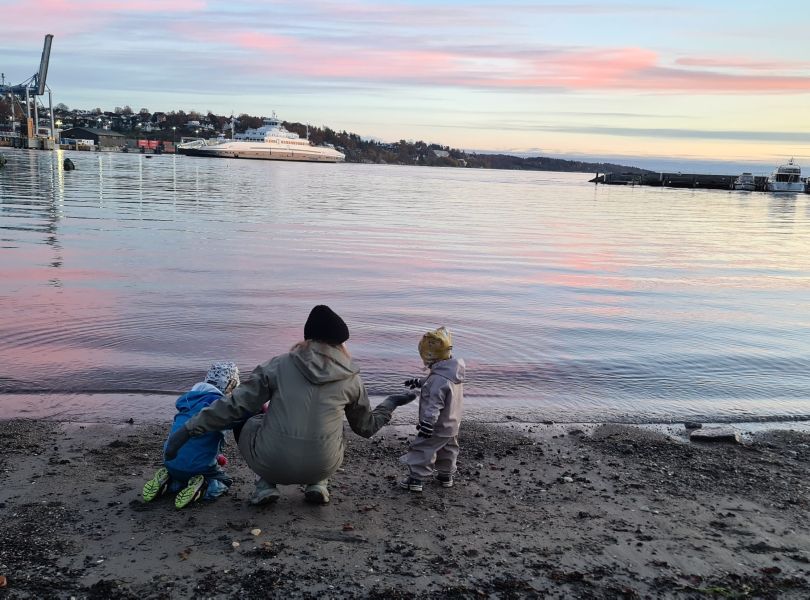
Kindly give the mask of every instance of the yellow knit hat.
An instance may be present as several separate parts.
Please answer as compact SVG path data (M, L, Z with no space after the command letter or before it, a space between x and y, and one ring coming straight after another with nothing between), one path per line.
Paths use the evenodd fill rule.
M437 361L451 358L452 342L452 337L450 331L444 327L439 327L438 329L425 333L422 337L418 345L419 353L425 365L429 365Z

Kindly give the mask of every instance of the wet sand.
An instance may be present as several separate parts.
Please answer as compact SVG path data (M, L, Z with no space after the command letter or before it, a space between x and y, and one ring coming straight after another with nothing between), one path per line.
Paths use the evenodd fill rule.
M164 424L100 425L17 420L0 422L0 515L4 527L0 549L0 575L8 579L0 599L7 598L485 598L712 598L810 598L810 433L786 430L759 431L745 437L743 444L690 444L681 425L655 431L641 427L464 423L461 438L462 453L455 487L447 489L431 483L420 496L395 486L402 471L397 461L412 433L411 427L389 427L369 441L347 433L348 450L344 468L332 479L332 503L322 507L305 504L299 486L282 486L283 498L275 506L256 508L246 504L254 480L229 437L228 470L236 482L225 497L176 511L169 496L145 505L139 496L143 483L161 463L161 447L167 429Z

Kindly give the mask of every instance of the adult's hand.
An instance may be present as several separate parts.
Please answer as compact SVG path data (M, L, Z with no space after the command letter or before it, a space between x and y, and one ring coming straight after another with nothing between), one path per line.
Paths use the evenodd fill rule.
M399 407L411 402L416 398L416 394L412 392L407 393L390 395L382 401L381 405L386 407L392 411Z
M416 394L412 392L407 392L409 393L390 395L392 396L387 397L391 399L396 403L397 406L402 406L411 402L416 398Z
M411 389L420 388L422 384L422 382L421 378L412 378L404 381L404 385L409 388Z
M180 449L191 437L189 432L184 426L181 427L169 437L165 451L165 456L166 460L172 460L176 457Z

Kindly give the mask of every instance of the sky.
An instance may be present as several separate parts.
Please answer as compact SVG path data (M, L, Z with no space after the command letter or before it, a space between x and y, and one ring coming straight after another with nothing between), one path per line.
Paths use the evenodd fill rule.
M55 34L48 79L55 101L76 108L175 110L264 115L275 111L282 119L345 130L385 141L420 140L470 150L615 161L662 169L690 163L730 168L745 167L764 173L792 156L810 172L810 1L767 2L714 0L557 2L448 0L373 1L365 0L223 0L0 0L0 68L9 83L20 83L37 71L45 33Z

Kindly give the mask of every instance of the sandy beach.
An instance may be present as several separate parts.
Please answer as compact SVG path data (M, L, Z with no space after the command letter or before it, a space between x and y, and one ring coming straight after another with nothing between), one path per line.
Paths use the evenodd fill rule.
M160 463L166 424L106 425L16 420L0 422L0 513L3 525L0 576L7 578L0 598L533 598L810 598L810 433L788 429L752 432L739 443L690 444L681 424L652 430L644 427L466 423L462 430L460 468L454 488L427 485L421 495L405 492L395 485L402 471L397 462L412 432L410 427L388 427L370 441L349 434L345 467L332 479L332 502L324 507L305 504L299 486L285 486L279 504L258 509L247 504L253 480L229 436L228 470L236 480L229 493L216 501L175 511L170 496L145 505L139 496L142 485Z

